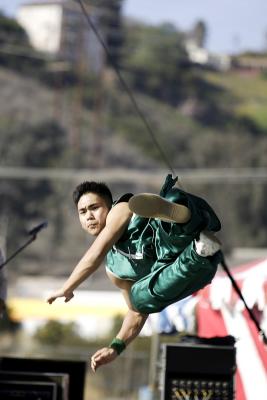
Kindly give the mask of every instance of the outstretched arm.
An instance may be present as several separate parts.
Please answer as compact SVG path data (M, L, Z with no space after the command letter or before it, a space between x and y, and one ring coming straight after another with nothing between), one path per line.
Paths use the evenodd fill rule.
M140 332L146 321L148 315L142 314L136 311L129 309L123 321L122 326L120 330L116 336L116 338L122 340L126 346L133 341ZM96 352L91 358L91 367L94 372L101 366L109 363L116 359L119 354L114 348L110 347L104 347Z
M87 278L95 272L101 264L107 253L120 238L132 215L128 207L128 203L120 203L111 210L108 215L105 228L100 233L91 246L79 262L61 289L52 294L46 301L51 304L59 297L65 297L65 303L72 299L74 290Z

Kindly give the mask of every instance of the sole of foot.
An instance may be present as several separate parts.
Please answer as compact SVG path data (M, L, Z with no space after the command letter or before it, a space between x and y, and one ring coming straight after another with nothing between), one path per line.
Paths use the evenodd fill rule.
M133 196L129 201L129 207L131 211L140 216L148 218L155 218L163 220L163 221L181 223L185 223L189 221L191 216L191 212L186 206L174 203L167 200L158 195L154 194L147 193L144 193Z

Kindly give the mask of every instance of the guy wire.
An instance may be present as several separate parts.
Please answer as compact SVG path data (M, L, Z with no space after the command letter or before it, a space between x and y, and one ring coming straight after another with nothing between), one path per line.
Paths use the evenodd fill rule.
M138 115L142 121L146 128L154 144L158 150L160 154L162 159L174 177L176 175L175 171L168 159L168 158L159 143L149 123L144 114L140 108L130 88L123 77L118 66L115 63L112 58L112 56L107 46L87 12L82 0L73 0L78 2L85 17L91 29L92 29L103 48L107 56L109 61L113 68L122 86L128 95Z

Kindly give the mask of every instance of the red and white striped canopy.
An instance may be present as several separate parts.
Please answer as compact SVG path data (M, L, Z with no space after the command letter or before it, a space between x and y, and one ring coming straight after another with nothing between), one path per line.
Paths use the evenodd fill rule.
M241 300L235 292L230 280L224 272L219 272L216 276L211 284L198 293L197 316L198 335L202 337L208 337L232 335L236 338L237 360L236 389L236 400L244 400L267 399L267 349L259 336L256 328L245 309ZM253 308L254 312L260 323L263 330L267 333L267 259L265 259L238 267L231 271L249 307Z

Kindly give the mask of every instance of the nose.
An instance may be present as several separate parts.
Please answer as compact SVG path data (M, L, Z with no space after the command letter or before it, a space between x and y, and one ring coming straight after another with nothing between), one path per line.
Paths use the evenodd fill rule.
M86 213L86 218L87 220L92 219L93 215L92 211L88 209Z

